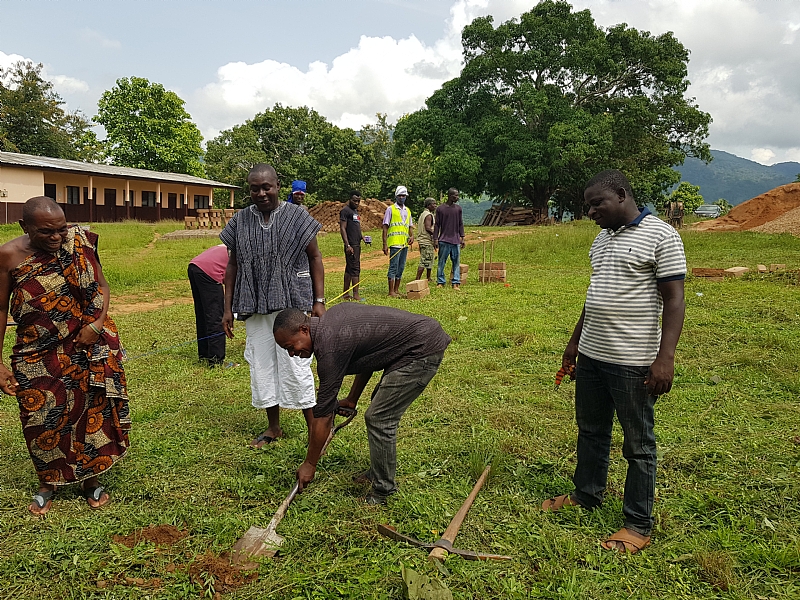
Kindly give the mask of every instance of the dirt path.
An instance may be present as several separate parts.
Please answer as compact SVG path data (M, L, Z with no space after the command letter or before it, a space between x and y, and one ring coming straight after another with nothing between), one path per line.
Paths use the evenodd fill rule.
M177 293L182 294L187 292L177 288L187 287L181 282L165 282L159 287L159 291L171 297L141 301L142 295L135 295L112 297L110 311L112 315L125 315L141 312L147 312L162 309L169 306L190 304L194 303L190 295L172 295ZM485 241L489 241L515 235L519 235L531 230L531 227L510 227L490 232L485 234L479 229L468 229L466 245L475 245ZM379 241L375 247L362 254L362 270L379 269L388 265L388 259L382 252ZM333 273L343 273L345 266L344 255L324 257L323 262L326 274ZM154 238L141 252L146 252L153 248L161 234L155 233ZM156 296L162 294L154 293L144 296ZM418 254L418 246L411 252Z

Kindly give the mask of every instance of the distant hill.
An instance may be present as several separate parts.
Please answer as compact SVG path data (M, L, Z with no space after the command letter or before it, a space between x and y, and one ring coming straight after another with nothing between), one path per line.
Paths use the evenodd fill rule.
M714 160L707 165L695 158L687 158L684 165L676 168L682 175L682 179L700 187L700 193L708 204L722 197L734 206L777 187L794 181L800 171L800 162L786 162L768 166L718 150L710 150Z

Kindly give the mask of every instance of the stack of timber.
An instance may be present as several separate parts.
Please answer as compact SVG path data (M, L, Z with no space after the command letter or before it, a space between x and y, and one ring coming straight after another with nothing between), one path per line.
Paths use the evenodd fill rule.
M427 279L421 279L408 282L405 287L407 299L420 299L429 295L430 291Z
M479 263L479 271L478 278L480 282L506 282L506 262L493 262L491 263Z
M339 232L339 214L346 203L331 201L326 201L309 208L309 214L322 225L322 231L329 233ZM362 232L381 228L385 211L391 203L373 199L362 199L357 212L361 218Z
M547 222L547 212L543 209L509 205L503 204L493 206L485 212L483 219L480 225L485 226L529 225L538 224L542 224Z

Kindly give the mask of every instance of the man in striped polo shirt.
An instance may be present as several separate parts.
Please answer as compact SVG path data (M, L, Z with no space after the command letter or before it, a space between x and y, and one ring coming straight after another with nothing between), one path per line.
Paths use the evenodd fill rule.
M674 356L684 319L684 283L686 264L682 241L675 229L636 204L628 180L620 171L610 170L598 174L588 182L584 194L589 216L602 228L589 251L592 273L583 311L562 358L562 366L569 371L576 368L576 420L579 429L574 493L545 500L541 508L556 511L565 506L581 506L592 510L602 503L606 487L613 420L615 410L624 433L623 454L628 463L623 503L624 527L601 544L604 548L634 553L649 545L652 528L656 473L656 445L654 433L654 407L657 397L671 390L674 373Z

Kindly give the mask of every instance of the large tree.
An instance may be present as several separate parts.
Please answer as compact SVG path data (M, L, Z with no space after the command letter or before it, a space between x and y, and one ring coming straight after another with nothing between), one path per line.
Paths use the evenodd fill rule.
M398 121L394 136L400 153L420 142L430 144L434 157L434 179L439 189L453 185L473 196L487 191L491 196L544 209L551 201L580 215L583 183L599 170L618 167L630 176L639 203L658 202L680 176L671 168L682 163L686 155L711 160L706 139L710 118L686 96L688 51L670 32L656 37L621 24L607 29L596 26L589 10L574 12L566 1L543 0L530 11L495 28L491 16L476 19L461 33L465 64L459 77L450 81L428 99L425 108Z
M53 84L42 77L43 64L35 64L29 61L19 61L6 69L0 69L0 150L67 159L98 161L103 158L102 145L91 128L91 123L79 112L66 112L62 107L64 103L60 96L53 90Z
M98 113L93 119L105 128L107 133L108 154L114 165L201 176L205 175L202 163L201 134L184 107L184 101L175 93L165 89L163 85L137 77L118 79L112 89L104 92L98 104Z
M225 131L207 144L206 162L209 173L216 178L235 185L245 185L248 168L256 162L263 161L272 164L278 173L281 184L285 188L295 179L306 180L310 195L317 200L345 200L352 186L360 186L369 180L364 144L353 130L336 127L315 111L306 107L292 108L277 104L272 108L258 114L241 125Z

